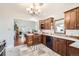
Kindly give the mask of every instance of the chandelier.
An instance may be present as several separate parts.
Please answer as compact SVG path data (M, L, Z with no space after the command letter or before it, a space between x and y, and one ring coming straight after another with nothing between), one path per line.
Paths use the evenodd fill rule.
M32 15L38 15L41 11L41 5L42 7L43 3L32 3L29 8L26 8L27 12Z

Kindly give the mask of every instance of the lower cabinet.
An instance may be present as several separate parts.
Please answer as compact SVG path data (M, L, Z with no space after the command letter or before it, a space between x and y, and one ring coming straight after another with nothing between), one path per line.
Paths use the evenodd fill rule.
M59 54L63 56L66 56L66 40L59 38L54 37L53 40L53 41L52 45L53 43L52 47L54 47L52 49Z
M69 55L72 56L79 56L79 48L71 47L70 45L69 50Z
M37 34L35 34L34 37L34 44L40 44L41 42L41 35Z
M70 56L69 49L70 51L70 46L69 45L73 43L74 43L74 41L68 40L67 39L66 46L67 44L66 48L67 46L66 51L66 55L69 56Z
M46 44L46 35L42 35L41 44L42 42L45 46Z
M78 55L79 55L79 50L75 48L68 46L73 43L75 42L73 41L62 38L54 37L49 38L49 36L43 35L42 34L42 38L41 43L42 43L47 46L47 47L51 49L62 56L68 56L75 55L73 56ZM50 43L52 44L47 44ZM50 40L51 40L51 41L50 42ZM78 52L77 53L77 51L78 51Z
M34 36L32 34L31 36L27 36L26 43L28 46L34 45Z
M53 39L52 48L54 51L63 56L70 56L69 49L70 51L69 45L75 41L66 40L61 38L54 37Z
M41 43L41 35L37 34L32 35L28 36L27 36L26 40L26 44L29 46Z

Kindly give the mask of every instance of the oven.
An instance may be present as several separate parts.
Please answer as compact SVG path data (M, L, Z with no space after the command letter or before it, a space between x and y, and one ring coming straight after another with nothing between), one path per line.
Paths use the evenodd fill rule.
M0 41L0 56L5 56L5 47L6 43L4 39L3 41Z

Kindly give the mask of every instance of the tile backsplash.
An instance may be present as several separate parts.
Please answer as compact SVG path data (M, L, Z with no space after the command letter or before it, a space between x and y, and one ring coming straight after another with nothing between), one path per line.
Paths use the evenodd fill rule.
M79 36L79 30L66 30L66 35L75 36Z
M52 30L42 30L42 32L49 34L53 34L54 32L53 28Z

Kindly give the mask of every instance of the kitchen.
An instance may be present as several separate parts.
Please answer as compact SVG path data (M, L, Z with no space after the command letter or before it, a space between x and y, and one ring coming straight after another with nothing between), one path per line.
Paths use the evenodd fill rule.
M17 10L18 12L16 13L15 11L16 11L16 10L14 11L14 8L16 8L17 9L17 7L14 6L17 6L18 4L14 4L11 6L9 4L0 4L0 6L4 6L4 7L2 7L3 9L0 10L5 12L6 14L4 15L4 13L2 13L3 16L5 16L5 18L1 18L4 19L3 21L5 20L7 22L8 18L9 17L10 22L12 22L8 24L9 25L7 30L8 32L5 33L10 33L12 35L8 36L7 34L5 34L5 36L3 36L4 38L3 39L5 39L5 37L7 37L8 36L8 38L12 38L11 36L15 36L13 37L14 39L11 39L15 41L13 42L12 43L10 42L12 40L8 39L8 41L6 40L7 41L6 43L6 47L8 47L8 45L12 44L12 46L10 46L9 48L6 48L6 49L10 49L10 48L13 49L13 48L18 49L19 48L20 51L17 51L18 54L20 53L20 55L19 56L25 55L26 56L29 55L29 56L32 55L33 56L34 53L34 56L37 55L38 57L39 55L46 55L46 56L79 56L79 4L78 3L77 4L76 3L74 4L74 3L68 3L66 4L66 3L64 3L62 4L62 3L60 3L58 4L56 3L57 4L49 3L44 6L43 6L44 5L44 3L43 4L40 4L41 7L44 7L40 9L43 9L43 11L41 11L41 14L38 14L38 15L34 13L33 14L27 15L28 17L25 16L25 14L24 14L24 16L23 15L20 15L18 16L17 15L14 17L15 14L17 14L17 13L20 14L18 13L19 11ZM13 12L15 12L15 13L12 13L12 11L9 10L9 9L6 8L10 8L13 7ZM7 13L10 11L12 14L9 13L12 16L7 16ZM20 11L22 13L23 10L22 8L23 8L23 6L26 7L22 4L22 7ZM12 53L10 52L10 54L9 54L9 51L5 53L7 53L7 55L11 55ZM25 53L26 50L28 51L31 50L30 52L30 54L28 54L29 52L27 52ZM5 26L7 23L4 24L3 28L5 28ZM9 31L13 31L14 34L12 34L12 32ZM59 10L60 8L62 8L62 10ZM53 15L51 15L51 12L52 12ZM15 56L17 55L14 52ZM51 10L51 6L53 6ZM12 21L10 19L14 19ZM6 29L4 29L4 31L6 31ZM19 9L20 9L20 6L19 6ZM26 18L23 18L25 16ZM5 20L6 17L7 20ZM40 19L40 20L37 20L37 19ZM7 7L5 8L6 5ZM23 12L25 13L26 11ZM55 8L54 6L56 6ZM48 9L47 7L49 7ZM57 12L59 10L59 12ZM51 12L49 12L50 10ZM26 14L28 14L28 12ZM43 12L45 12L45 14ZM26 19L28 19L27 21ZM12 25L10 25L12 23ZM32 51L31 49L33 49ZM21 53L20 51L22 51ZM33 5L36 6L36 5ZM35 11L32 11L35 12ZM25 19L25 20L22 20ZM46 8L44 9L44 8ZM57 9L57 8L59 8ZM40 15L38 16L38 15ZM20 17L20 16L22 16ZM61 16L59 17L59 16ZM21 18L21 17L23 17ZM1 23L1 24L3 24ZM10 27L12 27L10 28ZM25 50L23 51L23 50ZM37 5L38 5L38 4ZM47 10L46 9L47 9ZM45 11L46 10L46 11ZM46 13L47 12L47 13ZM51 15L51 16L50 15ZM64 15L64 16L63 15ZM3 31L3 30L2 31ZM8 41L9 41L9 42ZM22 46L22 47L21 46ZM43 50L42 49L43 49ZM11 51L11 50L10 50ZM15 51L16 52L16 51ZM34 52L33 52L34 51ZM19 53L18 53L19 52ZM33 52L33 53L32 53ZM40 52L40 53L39 53ZM50 53L51 52L51 53ZM46 53L46 54L45 54Z

